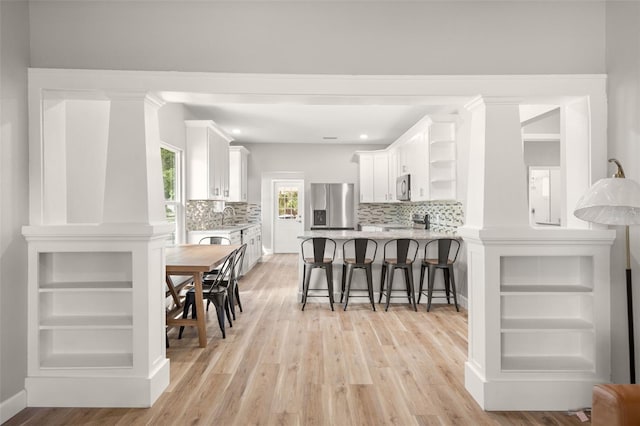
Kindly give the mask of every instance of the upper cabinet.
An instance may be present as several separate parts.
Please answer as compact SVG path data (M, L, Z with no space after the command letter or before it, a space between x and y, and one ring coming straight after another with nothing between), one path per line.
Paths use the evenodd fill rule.
M187 146L186 153L187 199L191 200L202 199L225 200L229 199L229 142L233 140L227 136L212 120L185 120Z
M456 117L438 117L440 122L428 117L422 119L386 149L377 151L358 152L360 164L360 202L396 202L396 178L409 173L411 181L411 201L449 200L456 199Z
M380 151L362 152L358 152L359 160L360 194L360 202L366 203L371 202L381 203L395 201L396 156L385 150Z
M228 201L237 202L247 202L248 197L247 194L247 175L248 177L247 166L249 151L245 148L241 146L229 146L229 194Z

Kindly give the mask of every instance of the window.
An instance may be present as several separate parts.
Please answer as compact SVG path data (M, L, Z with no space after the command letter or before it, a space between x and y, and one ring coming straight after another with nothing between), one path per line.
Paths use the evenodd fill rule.
M295 219L298 215L298 192L296 188L283 188L279 190L278 197L278 217L281 219Z
M176 244L182 242L184 218L181 191L181 152L166 146L161 146L161 153L164 194L165 210L167 221L175 225L174 231L169 239L168 244Z

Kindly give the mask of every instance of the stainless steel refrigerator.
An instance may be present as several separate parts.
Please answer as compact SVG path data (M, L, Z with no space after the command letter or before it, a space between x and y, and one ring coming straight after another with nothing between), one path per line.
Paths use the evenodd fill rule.
M350 183L312 183L310 186L310 193L312 217L311 229L341 230L342 229L354 229L355 200L354 199L354 184Z

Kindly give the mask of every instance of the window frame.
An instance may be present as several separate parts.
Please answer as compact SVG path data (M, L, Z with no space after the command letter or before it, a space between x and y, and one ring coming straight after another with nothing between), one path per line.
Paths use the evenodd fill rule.
M161 142L159 147L175 154L175 175L174 200L168 200L164 198L164 178L163 181L163 196L164 212L170 206L174 207L175 215L175 228L174 235L175 241L168 240L170 244L183 244L185 241L185 218L184 183L184 157L183 150L167 143Z

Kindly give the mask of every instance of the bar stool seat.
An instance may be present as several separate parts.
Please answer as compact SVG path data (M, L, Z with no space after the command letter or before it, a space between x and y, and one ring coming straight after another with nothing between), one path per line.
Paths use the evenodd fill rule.
M383 294L386 294L386 302L385 311L388 310L393 289L393 283L395 272L398 268L404 271L406 289L408 301L417 312L413 279L413 264L416 258L419 246L419 242L413 239L402 238L388 241L384 246L380 287L379 304L382 300ZM385 288L385 278L388 274L388 288Z
M342 290L340 303L345 299L344 310L346 311L351 291L352 276L354 269L363 269L366 275L368 295L373 311L376 311L373 292L372 265L376 255L378 245L375 240L364 238L356 238L345 241L343 245Z
M336 246L335 241L329 238L321 237L312 237L301 242L301 254L303 262L303 280L302 311L304 311L308 297L322 297L314 295L310 296L308 295L312 271L317 268L325 270L328 290L328 294L331 310L334 311L333 302L334 304L333 293L333 262L335 258Z
M452 292L456 311L459 311L453 266L457 258L460 247L460 240L449 238L440 238L429 241L425 246L424 251L424 256L421 265L421 269L419 289L418 303L420 303L421 296L424 294L423 287L425 271L427 272L428 280L427 295L427 310L429 312L433 298L446 298L448 304L450 304L450 292ZM444 282L444 289L434 289L435 272L439 269L443 270ZM433 296L434 291L445 293L441 296Z

